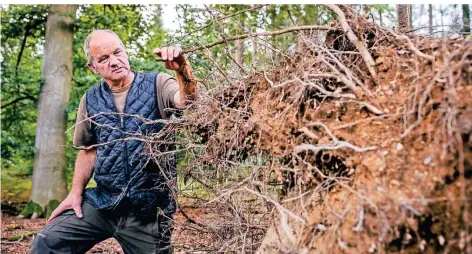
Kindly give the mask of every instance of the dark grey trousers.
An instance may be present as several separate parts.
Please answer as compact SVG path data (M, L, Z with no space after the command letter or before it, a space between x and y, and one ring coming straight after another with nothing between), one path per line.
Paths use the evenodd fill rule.
M158 216L152 219L148 218L138 217L116 211L104 211L98 210L88 203L83 201L82 208L83 218L78 218L73 210L67 210L46 225L39 234L35 236L30 253L33 254L85 253L97 243L109 238L114 237L120 244L126 254L131 253L172 253L171 241L171 237L173 229L173 221L172 216Z

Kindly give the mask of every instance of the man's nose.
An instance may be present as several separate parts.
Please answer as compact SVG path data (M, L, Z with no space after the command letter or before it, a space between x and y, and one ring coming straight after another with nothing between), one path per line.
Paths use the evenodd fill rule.
M118 59L116 58L118 57L112 56L110 58L110 66L113 67L118 67L119 63Z

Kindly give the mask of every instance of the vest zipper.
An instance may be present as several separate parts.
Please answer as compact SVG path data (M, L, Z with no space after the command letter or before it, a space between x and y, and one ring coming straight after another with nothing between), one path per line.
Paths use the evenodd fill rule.
M127 166L128 161L127 148L126 140L123 141L124 147L124 151L123 155L124 167L125 173L124 171L126 182L127 185L129 180L128 171L128 164ZM125 131L124 124L124 117L122 114L120 117L121 126L121 130L124 131Z

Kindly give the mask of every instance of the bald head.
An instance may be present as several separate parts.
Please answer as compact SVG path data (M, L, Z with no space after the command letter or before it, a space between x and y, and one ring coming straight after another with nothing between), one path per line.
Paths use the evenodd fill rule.
M95 30L88 35L84 43L84 49L88 62L88 66L93 73L99 75L111 86L120 86L125 83L134 76L131 70L125 48L121 40L117 34L110 30Z
M125 49L124 45L119 37L116 33L111 30L105 29L97 29L93 31L92 31L87 37L84 42L83 49L87 58L88 63L92 63L92 55L90 51L90 48L91 44L100 43L104 40L108 39L111 35L115 37L119 40L119 42L123 48L124 51Z

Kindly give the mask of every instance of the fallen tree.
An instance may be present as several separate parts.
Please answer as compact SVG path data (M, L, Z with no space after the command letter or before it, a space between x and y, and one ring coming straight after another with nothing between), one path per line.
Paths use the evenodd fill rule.
M159 146L174 143L185 165L179 169L185 185L193 184L204 190L200 195L189 197L198 200L196 206L215 210L219 217L206 221L188 217L187 230L193 230L212 239L211 244L192 248L213 252L228 251L270 253L328 253L439 252L472 252L470 219L472 163L472 39L433 38L398 33L367 22L364 18L351 14L346 18L338 7L328 5L339 16L329 29L321 27L318 36L325 38L323 43L304 35L305 51L294 55L284 54L279 66L268 72L261 72L241 80L229 80L228 76L222 75L231 85L204 92L189 108L189 113L181 118L167 121L163 131L147 141L154 160L161 160L173 152L160 152ZM179 142L161 139L172 132L179 132ZM230 37L236 39L258 37L257 33ZM216 42L197 49L205 49L221 42Z

